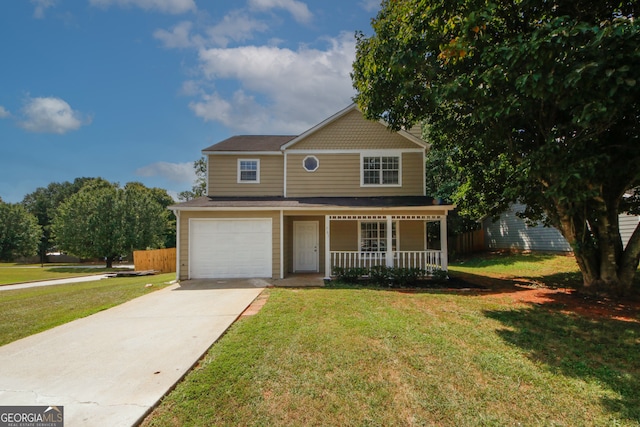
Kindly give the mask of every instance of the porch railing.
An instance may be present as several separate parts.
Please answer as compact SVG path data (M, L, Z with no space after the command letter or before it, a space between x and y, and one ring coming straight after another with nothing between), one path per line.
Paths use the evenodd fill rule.
M410 268L419 268L425 270L428 274L434 271L442 268L442 251L432 250L424 251L396 251L392 252L393 267ZM346 268L368 268L379 265L387 265L387 261L386 252L335 251L330 251L331 261L331 270L337 267Z

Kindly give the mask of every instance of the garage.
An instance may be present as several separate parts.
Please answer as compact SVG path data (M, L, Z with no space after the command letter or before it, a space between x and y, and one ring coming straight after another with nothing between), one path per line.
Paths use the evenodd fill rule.
M189 277L193 279L204 278L264 278L272 276L272 219L191 219L189 225Z

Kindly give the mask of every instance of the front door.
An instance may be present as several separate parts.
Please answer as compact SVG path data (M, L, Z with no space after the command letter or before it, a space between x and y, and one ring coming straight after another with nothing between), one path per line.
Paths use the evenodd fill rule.
M318 248L319 234L318 236L319 225L318 221L294 221L293 225L294 231L294 272L319 272L319 253Z

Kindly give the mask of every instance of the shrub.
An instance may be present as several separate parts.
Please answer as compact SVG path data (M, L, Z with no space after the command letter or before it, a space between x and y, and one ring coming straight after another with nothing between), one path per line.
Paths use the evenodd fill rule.
M391 279L391 273L392 269L384 265L379 265L373 266L369 269L369 277L372 283L379 285L385 286L389 286Z
M442 282L448 280L448 272L447 270L443 270L438 268L434 270L431 274L432 279L436 281Z
M424 276L424 270L417 268L402 268L396 267L389 270L394 285L402 287L415 284L420 277Z
M366 268L354 267L349 268L339 267L333 267L333 274L337 279L339 281L346 283L357 283L358 279L368 273L368 271Z

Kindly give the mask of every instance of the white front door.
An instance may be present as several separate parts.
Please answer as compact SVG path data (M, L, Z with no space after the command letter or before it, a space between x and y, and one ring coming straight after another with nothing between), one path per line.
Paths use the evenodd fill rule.
M319 225L318 221L294 221L293 225L294 247L294 272L319 272L319 250L318 246L319 240Z

